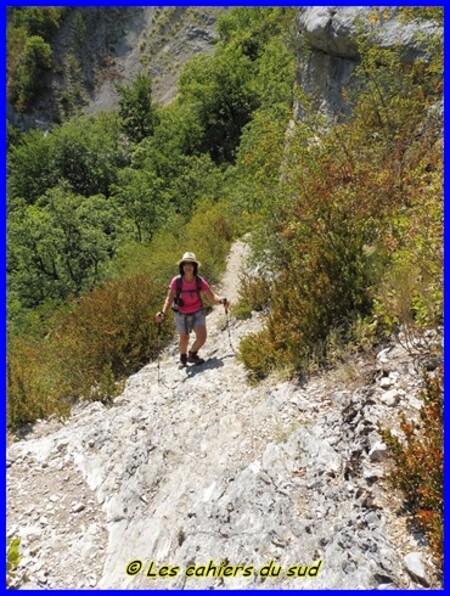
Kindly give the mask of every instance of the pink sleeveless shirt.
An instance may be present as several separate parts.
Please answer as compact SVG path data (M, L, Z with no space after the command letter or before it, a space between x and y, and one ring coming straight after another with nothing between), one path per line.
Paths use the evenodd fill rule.
M192 283L187 283L182 277L182 292L180 296L182 298L184 305L179 307L179 312L183 314L191 314L197 311L203 306L198 292L197 291L197 282L195 278ZM174 277L169 284L169 288L175 292L177 291L177 277ZM209 285L202 277L201 291L204 292L209 290Z

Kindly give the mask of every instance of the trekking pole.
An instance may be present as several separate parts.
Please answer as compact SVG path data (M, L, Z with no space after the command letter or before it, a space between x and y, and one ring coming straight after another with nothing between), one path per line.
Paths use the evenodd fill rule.
M158 327L157 336L158 339L157 344L157 349L158 353L157 358L157 380L158 386L162 386L161 385L172 392L172 398L174 399L176 396L173 386L169 386L161 377L161 373L160 370L162 341L161 339L162 327L162 323L158 323Z
M162 344L161 338L162 328L162 323L158 323L158 327L157 336L158 339L157 346L158 353L157 358L157 382L159 387L161 385L168 389L169 389L174 390L166 384L161 378L160 368L161 356L160 357Z
M229 317L228 310L225 302L224 307L226 317L226 321L224 329L226 328L228 330L228 334L229 342L231 349L234 355L236 355L236 353L231 340L231 335L229 323Z
M157 340L157 377L158 387L160 384L160 362L161 342L161 332L162 328L161 327L162 323L158 323Z

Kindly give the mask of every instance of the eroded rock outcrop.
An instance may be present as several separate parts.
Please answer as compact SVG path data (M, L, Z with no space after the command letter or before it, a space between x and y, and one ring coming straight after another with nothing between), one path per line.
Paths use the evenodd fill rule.
M298 58L298 67L297 82L310 99L314 110L318 110L329 120L347 116L351 110L351 106L342 94L344 90L351 91L356 83L352 77L359 62L359 56L357 39L361 32L370 33L370 39L373 44L385 48L402 47L402 59L409 62L426 56L426 50L423 40L440 30L433 22L412 22L406 23L399 20L397 8L384 7L377 9L370 7L314 7L300 10L298 20L299 39L301 46ZM299 101L296 106L296 119L302 119L303 107Z

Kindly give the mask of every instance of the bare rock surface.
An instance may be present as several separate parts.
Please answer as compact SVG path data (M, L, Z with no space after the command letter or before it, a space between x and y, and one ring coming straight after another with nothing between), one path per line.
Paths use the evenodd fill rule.
M358 47L358 37L363 33L367 35L370 43L381 48L391 48L400 47L402 59L406 62L412 62L419 59L426 59L427 53L425 40L429 39L431 35L442 31L436 24L428 21L417 21L405 22L399 19L398 7L373 7L317 6L299 9L298 18L298 36L303 45L297 60L297 82L307 94L312 104L313 109L317 109L330 121L347 116L351 113L351 102L345 98L345 91L351 95L358 86L354 73L360 59ZM297 102L296 111L296 118L301 120L303 113L301 102Z
M428 546L420 534L413 534L400 508L401 500L385 481L389 466L377 423L395 427L400 409L417 418L421 381L405 348L392 344L374 360L358 360L299 384L273 377L256 386L249 385L245 370L233 354L240 338L262 327L263 314L242 322L230 317L228 330L222 306L208 316L209 337L202 355L208 359L203 365L178 370L176 343L163 354L159 369L154 361L128 379L124 392L108 407L99 402L78 404L68 421L40 421L27 437L8 446L8 536L20 536L23 557L17 577L17 588L94 588L111 589L218 588L349 589L416 588L438 585ZM236 302L236 281L247 252L246 245L238 242L232 247L225 276L218 291ZM384 394L396 388L398 400L382 400Z
M102 69L102 79L100 84L96 84L94 93L86 109L88 113L116 107L118 103L116 83L131 84L138 73L149 73L152 78L152 97L155 102L166 105L176 97L178 79L182 69L187 61L199 54L213 54L214 44L218 38L215 28L216 20L223 9L202 7L176 7L170 8L144 7L120 8L121 13L129 16L127 25L114 48L109 65ZM102 14L106 11L103 7Z

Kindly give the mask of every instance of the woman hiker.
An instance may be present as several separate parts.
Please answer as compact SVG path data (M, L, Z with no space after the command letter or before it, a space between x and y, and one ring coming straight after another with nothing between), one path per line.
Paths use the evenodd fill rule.
M180 367L186 367L188 363L201 364L205 361L198 356L198 351L205 343L207 336L205 312L201 297L202 292L211 303L223 304L226 310L230 304L226 298L221 298L214 293L206 281L197 274L200 264L197 260L195 254L191 252L185 252L182 258L178 263L180 274L171 280L162 311L158 312L156 316L156 323L162 323L167 315L172 305L174 304L176 329L179 335ZM188 353L189 335L194 330L196 338Z

